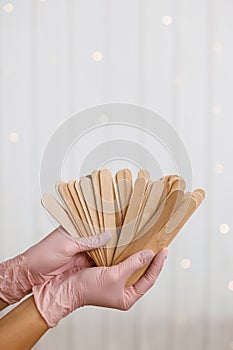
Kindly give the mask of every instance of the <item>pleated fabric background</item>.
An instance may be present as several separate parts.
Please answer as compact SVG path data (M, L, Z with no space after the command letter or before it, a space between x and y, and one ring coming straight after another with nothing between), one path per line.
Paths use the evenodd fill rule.
M135 350L233 350L233 228L232 201L233 189L231 177L233 149L232 137L233 31L233 2L229 0L169 0L157 1L151 0L84 0L25 0L8 2L0 0L0 233L0 259L4 260L21 252L44 236L52 229L52 225L40 204L39 174L41 157L49 139L57 127L68 117L93 105L117 101L138 104L159 112L174 126L183 140L192 162L194 187L205 187L207 195L205 202L171 245L166 265L155 287L128 312L89 307L80 309L61 322L57 328L52 330L36 345L35 349Z

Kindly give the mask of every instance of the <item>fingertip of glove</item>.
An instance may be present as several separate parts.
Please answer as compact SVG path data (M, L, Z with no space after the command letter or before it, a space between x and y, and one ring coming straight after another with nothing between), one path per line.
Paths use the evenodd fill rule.
M85 237L79 238L78 241L79 244L90 248L97 248L103 246L109 242L112 236L110 232L105 232L96 235Z
M103 241L106 241L106 243L109 242L112 236L111 232L107 231L100 234L100 235Z
M92 237L93 241L93 244L98 246L102 246L106 244L111 240L112 234L108 231L106 232L104 232L96 235Z
M145 250L143 250L140 255L141 259L142 257L143 264L145 264L152 260L155 255L153 251L149 249Z
M161 250L164 260L166 260L168 255L168 251L167 247L163 247L165 248L161 248L163 249Z

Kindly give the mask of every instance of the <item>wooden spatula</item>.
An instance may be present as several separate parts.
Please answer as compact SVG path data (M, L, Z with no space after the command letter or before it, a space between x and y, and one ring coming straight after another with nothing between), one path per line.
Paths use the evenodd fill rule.
M136 221L140 211L140 208L143 202L143 198L145 193L148 181L148 180L143 177L138 177L135 182L134 188L133 191L129 204L124 222L124 224L120 233L119 238L117 243L117 247L114 254L113 261L117 260L117 259L125 248L125 246L129 244L132 240L134 236L135 232L135 227Z
M111 241L107 244L106 249L106 258L107 266L111 266L113 256L117 242L116 218L115 215L114 193L112 175L109 169L102 169L99 174L100 178L100 184L102 204L103 212L103 216L104 230L111 232L112 236Z
M52 195L48 194L44 194L41 200L41 202L43 206L54 218L71 236L75 237L79 237L79 236L78 232L71 219L68 213L63 207Z
M122 218L122 222L124 222L125 217L128 207L131 195L132 195L133 188L132 183L132 174L130 170L128 169L122 169L117 172L115 176L115 180L118 197Z
M195 190L190 196L185 196L183 201L179 207L173 215L169 221L169 228L168 224L164 225L161 229L157 234L152 234L142 249L153 249L154 253L157 254L161 248L168 246L180 230L192 215L197 208L201 204L203 197L199 192L199 190ZM135 283L146 271L149 265L149 264L143 267L143 268L132 275L128 281L126 285L130 285ZM153 227L151 229L153 232Z

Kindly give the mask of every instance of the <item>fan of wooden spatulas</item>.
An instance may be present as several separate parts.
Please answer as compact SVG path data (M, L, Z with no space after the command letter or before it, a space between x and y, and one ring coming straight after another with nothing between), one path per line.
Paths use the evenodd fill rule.
M88 253L98 266L108 266L117 264L142 249L152 249L156 255L162 247L167 247L179 231L201 203L205 196L205 192L201 189L197 189L192 192L185 192L185 180L177 175L169 175L157 180L151 179L148 171L143 169L138 172L136 179L133 183L131 170L127 169L121 169L113 177L109 169L93 170L91 175L84 176L79 179L66 182L59 181L56 185L56 190L62 204L50 194L44 194L42 198L42 204L47 210L66 231L74 237L84 237L108 231L112 232L112 239L105 247L93 250ZM135 283L146 271L149 264L135 273L128 281L127 286Z

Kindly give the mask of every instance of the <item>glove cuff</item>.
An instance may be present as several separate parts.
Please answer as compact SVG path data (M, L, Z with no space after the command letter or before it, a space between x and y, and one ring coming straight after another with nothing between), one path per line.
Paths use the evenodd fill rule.
M28 276L26 269L24 265L24 256L21 254L13 258L8 260L0 264L0 298L9 304L15 303L22 299L24 296L31 292L32 287L30 282Z
M61 319L65 317L79 307L84 306L82 289L81 287L79 292L74 290L74 283L68 276L72 274L72 270L70 270L61 275L56 276L55 278L40 285L36 285L32 287L32 289L36 306L41 315L47 324L49 328L53 328L58 324Z

